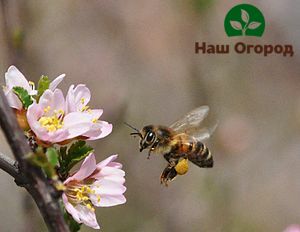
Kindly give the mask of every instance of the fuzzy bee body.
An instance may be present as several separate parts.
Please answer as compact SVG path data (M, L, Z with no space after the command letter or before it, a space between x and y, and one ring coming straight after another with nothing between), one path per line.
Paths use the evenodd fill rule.
M171 127L150 125L146 126L140 131L129 125L129 126L137 131L130 134L140 136L140 150L149 149L148 158L150 157L151 152L163 155L166 160L167 160L168 164L161 175L161 182L166 185L178 175L184 175L188 170L188 161L190 161L199 167L204 168L209 168L213 167L213 158L210 151L202 141L204 139L209 137L213 130L203 129L201 131L197 128L199 124L207 115L209 108L206 106L202 106L190 112L182 119L171 125Z

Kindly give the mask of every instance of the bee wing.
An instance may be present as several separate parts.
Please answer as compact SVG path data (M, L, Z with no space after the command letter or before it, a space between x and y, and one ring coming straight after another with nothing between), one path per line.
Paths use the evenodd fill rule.
M198 141L202 141L200 142L207 140L212 135L215 130L217 126L217 123L215 123L215 125L211 127L207 128L205 127L201 129L193 128L189 130L186 131L186 133L190 135L195 139Z
M199 107L186 114L184 117L173 123L170 127L171 128L175 131L184 131L188 129L189 128L198 126L208 114L209 110L209 107L207 106L203 106Z

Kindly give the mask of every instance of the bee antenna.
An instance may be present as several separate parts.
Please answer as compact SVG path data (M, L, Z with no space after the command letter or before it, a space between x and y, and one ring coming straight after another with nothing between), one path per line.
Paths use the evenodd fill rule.
M139 134L140 136L140 131L136 128L126 122L123 123L132 129L136 131L136 132L130 134Z

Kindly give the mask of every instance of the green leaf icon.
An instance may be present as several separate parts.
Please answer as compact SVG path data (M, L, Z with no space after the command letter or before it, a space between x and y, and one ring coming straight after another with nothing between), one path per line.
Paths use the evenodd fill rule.
M236 30L242 30L242 26L240 22L236 21L230 21L231 26Z
M247 24L249 21L249 14L247 13L248 12L242 9L241 10L241 17L243 21Z
M262 23L256 22L251 22L248 27L250 29L254 29L258 28L261 24Z
M224 26L226 34L230 37L233 36L254 36L261 37L264 32L265 26L265 20L263 15L259 9L252 5L248 4L242 4L234 6L232 9L230 9L225 18L224 22Z

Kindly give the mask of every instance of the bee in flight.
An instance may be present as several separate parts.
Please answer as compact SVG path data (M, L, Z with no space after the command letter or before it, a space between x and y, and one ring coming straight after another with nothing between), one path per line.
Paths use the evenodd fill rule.
M207 115L209 111L209 106L201 106L188 113L181 119L177 121L170 126L169 127L163 126L148 125L139 130L126 123L124 123L134 130L136 130L129 135L140 137L139 147L141 152L145 149L149 149L148 156L149 160L151 152L163 155L168 163L166 168L163 171L160 178L162 184L168 185L168 182L172 181L178 175L184 175L188 170L188 161L190 161L199 167L204 168L209 168L213 167L213 158L210 151L203 142L203 140L208 139L216 127L210 129L206 128L199 128L200 124Z

